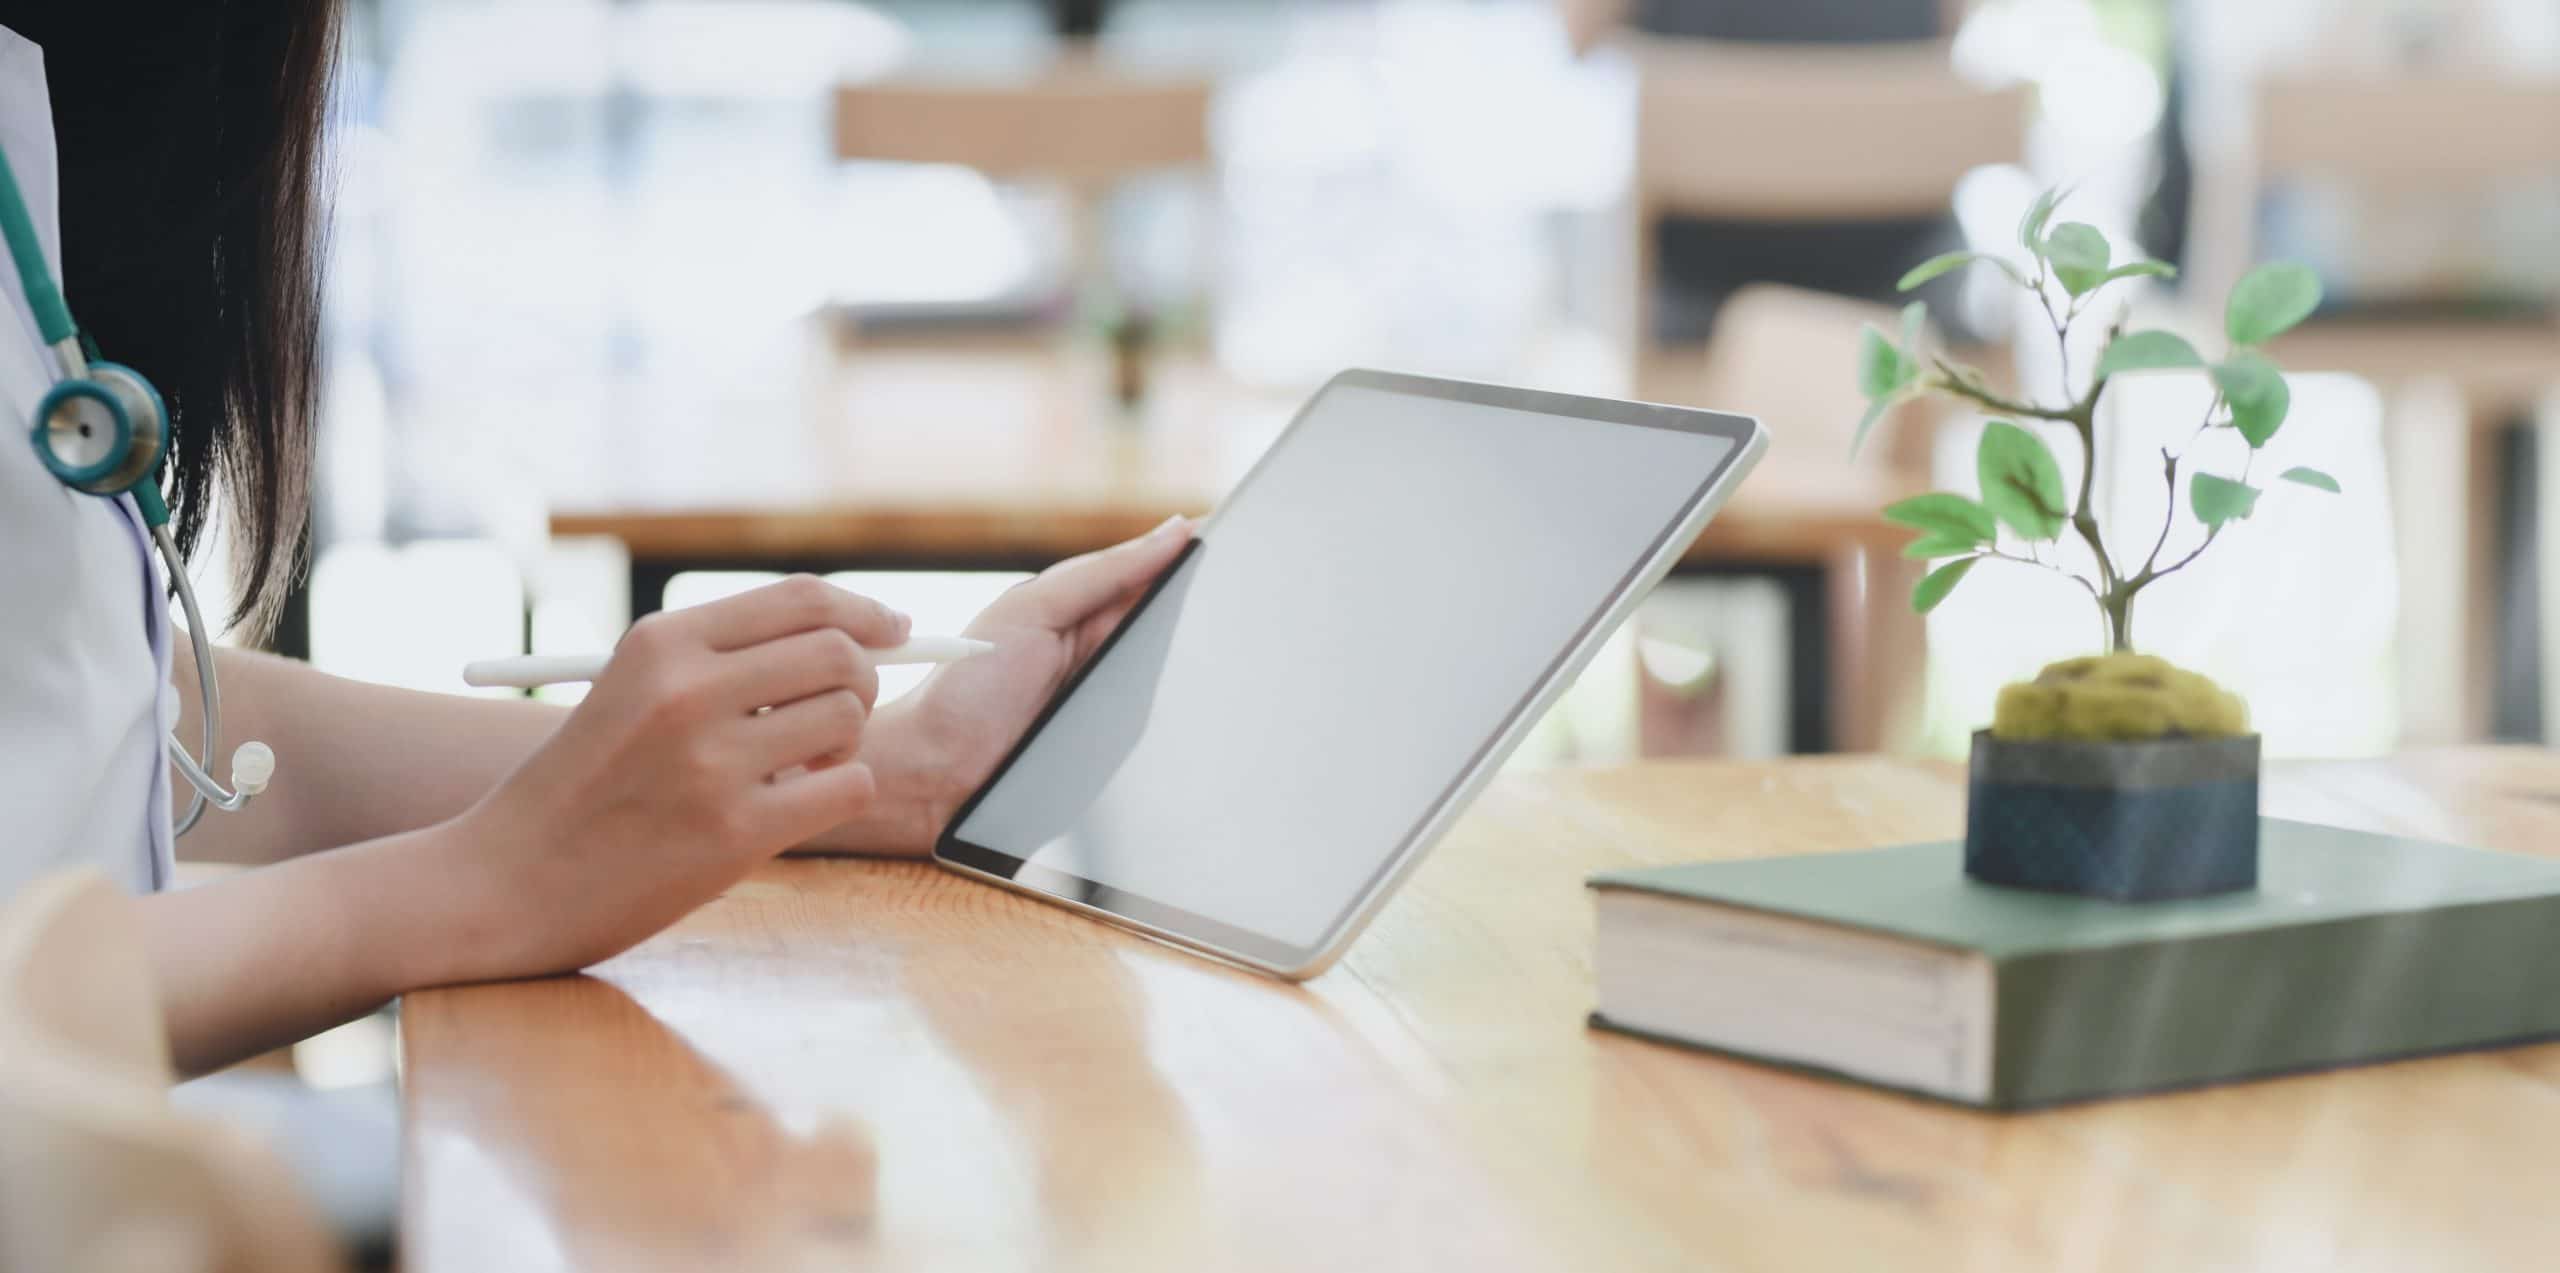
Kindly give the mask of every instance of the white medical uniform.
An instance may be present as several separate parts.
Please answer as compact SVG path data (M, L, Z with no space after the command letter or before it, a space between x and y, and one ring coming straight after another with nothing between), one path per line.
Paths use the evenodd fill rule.
M93 865L137 892L165 887L172 871L170 785L163 747L178 707L169 672L171 625L161 579L139 511L130 497L102 498L68 489L41 464L29 438L34 408L59 376L56 360L41 340L14 270L0 264L0 500L0 898L48 870ZM78 280L61 278L55 141L41 49L0 27L0 140L54 271L78 315Z

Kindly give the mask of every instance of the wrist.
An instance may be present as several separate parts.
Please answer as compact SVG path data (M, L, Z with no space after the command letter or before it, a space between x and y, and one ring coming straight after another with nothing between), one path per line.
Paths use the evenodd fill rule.
M873 804L852 822L823 838L818 847L853 853L918 857L929 853L962 794L950 782L951 767L907 697L880 708L867 729L860 759L873 769L877 790Z
M523 949L528 929L499 870L467 851L477 839L467 815L337 853L365 869L359 885L368 946L401 991L529 975Z

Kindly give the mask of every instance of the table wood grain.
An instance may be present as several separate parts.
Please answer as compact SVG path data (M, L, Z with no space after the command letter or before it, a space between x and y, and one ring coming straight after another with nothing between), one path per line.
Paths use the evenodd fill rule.
M778 862L656 939L582 977L413 994L402 1017L407 1143L404 1256L411 1273L499 1269L1880 1269L1911 1270L2514 1269L2550 1266L2560 1227L2560 1045L2468 1054L2022 1115L1979 1114L1591 1031L1589 871L1642 864L1853 848L1960 831L1960 772L1937 762L1840 758L1509 774L1495 784L1338 969L1301 988L1257 979L916 863ZM2274 768L2267 812L2538 853L2560 846L2560 753L2471 749Z

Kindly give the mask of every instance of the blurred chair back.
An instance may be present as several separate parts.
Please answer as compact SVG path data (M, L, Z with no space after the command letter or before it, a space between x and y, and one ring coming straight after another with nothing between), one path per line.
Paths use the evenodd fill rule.
M1871 323L1890 335L1899 317L1889 306L1777 284L1751 284L1727 298L1706 355L1659 352L1641 358L1639 396L1750 414L1767 423L1774 448L1799 460L1784 473L1815 478L1830 489L1856 484L1871 491L1877 507L1928 488L1937 410L1924 401L1904 404L1881 420L1854 464L1848 454L1866 404L1855 375L1863 327ZM1923 628L1904 600L1921 564L1905 561L1867 535L1844 535L1833 556L1825 605L1834 692L1832 729L1844 750L1903 747L1918 734L1926 650ZM1767 651L1754 661L1750 644L1711 634L1722 610L1753 604L1749 596L1731 592L1701 603L1704 609L1684 612L1680 601L1647 610L1646 633L1692 647L1714 649L1724 665L1764 679L1772 674ZM1685 697L1674 688L1655 684L1648 673L1642 693L1647 731L1669 729L1694 708L1669 706Z
M2520 180L2560 176L2560 81L2494 73L2333 71L2302 70L2268 74L2258 82L2254 155L2240 173L2211 172L2196 190L2199 268L2191 271L2200 295L2221 296L2260 255L2257 210L2268 187L2302 179L2388 195L2431 189L2457 198ZM2526 410L2560 375L2560 328L2548 313L2519 321L2467 318L2448 312L2397 319L2366 317L2334 323L2320 317L2279 339L2275 352L2287 366L2354 371L2390 389L2420 376L2450 379L2478 411L2507 416Z
M1864 326L1871 324L1890 336L1896 332L1899 314L1889 306L1777 284L1752 284L1736 291L1724 305L1717 332L1698 373L1696 403L1749 413L1768 423L1774 441L1795 453L1834 457L1846 464L1857 425L1868 405L1855 376ZM1879 422L1859 460L1860 464L1909 471L1925 482L1931 457L1924 404L1913 403L1897 409Z
M2504 460L2491 427L2529 415L2560 378L2560 296L2509 318L2466 315L2457 303L2434 312L2319 315L2275 340L2270 351L2287 369L2350 371L2377 385L2392 406L2384 437L2402 582L2399 639L2402 719L2408 739L2423 741L2482 737L2492 730L2501 703L2530 697L2512 678L2527 659L2555 666L2554 653L2500 647L2517 592L2498 578L2499 502L2491 492ZM2458 198L2560 173L2560 81L2491 69L2382 70L2347 67L2271 71L2257 80L2254 136L2199 172L2192 294L2219 298L2261 255L2258 212L2266 189L2288 181L2310 181L2387 196L2436 191ZM2438 385L2451 394L2445 410L2419 412L2412 403L2436 403Z
M1990 90L1963 80L1950 68L1948 44L1936 41L1857 45L1777 45L1646 39L1633 47L1640 85L1636 177L1639 199L1652 217L1685 214L1743 219L1830 220L1930 214L1946 211L1957 182L1973 168L2022 158L2029 99L2023 85Z
M0 914L0 1268L82 1273L145 1269L175 1273L303 1273L337 1267L331 1240L270 1157L220 1127L181 1117L166 1102L171 1062L132 901L94 871L45 876L21 891Z
M1944 214L1963 175L1980 166L2018 161L2023 157L2028 101L2025 87L1987 89L1959 78L1950 67L1948 44L1937 41L1852 45L1786 45L1638 38L1629 45L1640 78L1634 181L1634 327L1639 344L1651 344L1658 232L1664 218L1683 215L1766 221L1846 221Z
M1157 170L1204 167L1209 159L1208 116L1212 85L1199 77L1162 78L1114 73L1082 61L1061 66L1026 82L894 81L845 85L835 97L834 146L837 158L950 164L971 167L995 179L1054 181L1089 190Z
M2265 179L2305 178L2396 187L2419 181L2473 190L2538 172L2560 174L2560 80L2459 74L2325 74L2296 71L2269 75L2260 82L2258 131L2259 169Z
M1051 185L1062 191L1069 230L1070 270L1075 287L1089 287L1106 276L1107 254L1100 201L1122 182L1158 172L1205 171L1211 160L1209 118L1214 82L1204 77L1117 71L1095 60L1089 50L1075 50L1044 71L1023 80L895 80L840 85L834 100L833 145L836 158L966 166L993 180ZM1201 278L1209 277L1209 242L1202 235ZM836 333L841 349L853 331L840 323Z

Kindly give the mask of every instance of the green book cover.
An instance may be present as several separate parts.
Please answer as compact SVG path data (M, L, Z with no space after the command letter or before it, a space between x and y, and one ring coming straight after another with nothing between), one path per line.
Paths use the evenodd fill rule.
M2240 893L2170 902L2120 903L1988 886L1963 875L1961 842L1676 866L1601 874L1603 966L1638 971L1605 973L1597 1022L1992 1107L2025 1107L2560 1035L2560 861L2272 819L2262 821L2260 886ZM1824 1058L1853 1055L1887 1027L1923 1033L1942 1024L1927 1005L1964 998L1973 982L1957 971L1909 974L1926 993L1822 992L1847 978L1843 940L1817 951L1826 928L1966 956L1963 967L1989 970L1981 1013L1988 1084L1892 1081ZM1610 1003L1611 989L1676 1009L1679 995L1720 999L1736 1037L1752 1035L1741 1009L1836 1018L1789 1047L1796 1055L1631 1021ZM1792 919L1783 942L1760 934L1686 970L1681 986L1664 984L1639 961L1672 947L1664 925L1687 922L1681 911ZM1811 973L1798 992L1753 1005L1749 986L1718 986L1719 966ZM1649 910L1647 943L1612 935L1612 894L1707 905ZM1858 987L1879 984L1872 940Z

